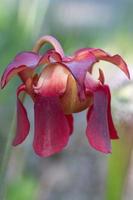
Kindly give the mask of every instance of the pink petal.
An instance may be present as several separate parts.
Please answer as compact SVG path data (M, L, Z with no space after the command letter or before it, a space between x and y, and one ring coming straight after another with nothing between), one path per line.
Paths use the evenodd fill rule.
M95 92L94 93L94 101L93 106L89 109L87 117L87 127L86 134L89 141L92 146L93 147L97 150L106 153L110 153L111 151L110 136L109 129L108 116L111 116L109 115L108 114L109 103L108 95L106 92L106 86L100 86L99 84L99 86ZM111 123L110 124L111 126Z
M61 151L66 145L67 145L70 133L70 129L68 121L65 116L61 108L58 97L44 97L38 96L36 100L34 108L35 112L35 132L33 146L35 151L39 156L43 156L46 157Z
M32 52L23 52L18 54L17 54L13 61L8 65L3 74L1 81L1 88L3 88L7 83L10 79L11 77L24 70L28 68L32 69L33 70L38 64L41 57L37 54Z
M73 116L71 115L65 115L66 119L67 118L70 130L70 136L73 132Z
M25 91L25 87L24 85L20 85L20 87L18 87L17 94L17 121L16 126L17 124L16 131L16 135L13 141L13 145L15 146L23 142L27 136L29 132L30 126L30 124L28 118L27 113L24 106L23 105L20 99L19 100L19 96L20 92Z

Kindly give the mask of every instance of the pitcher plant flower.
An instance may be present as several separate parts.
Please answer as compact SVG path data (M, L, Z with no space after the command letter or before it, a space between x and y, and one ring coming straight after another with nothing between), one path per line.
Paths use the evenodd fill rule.
M111 153L111 139L117 139L118 137L116 130L113 123L111 112L111 96L109 86L104 83L104 72L99 68L99 76L96 81L92 75L94 64L100 61L107 61L117 66L125 73L128 78L130 77L127 65L120 55L114 55L112 56L101 49L95 48L84 48L77 51L71 56L65 56L62 48L59 42L53 36L44 36L37 41L32 51L27 51L19 53L7 67L5 70L1 79L1 88L4 88L5 86L14 75L18 75L22 81L22 83L18 88L16 93L17 97L17 112L16 135L13 141L13 145L15 146L23 142L29 133L30 128L30 124L26 110L20 97L20 93L24 92L30 96L34 104L34 127L35 131L34 135L33 144L34 151L40 156L46 157L61 151L66 146L73 131L73 118L72 114L80 112L88 108L87 115L87 122L86 135L91 146L97 150L106 153ZM45 51L43 54L39 53L40 48L46 43L50 43L53 47L49 50ZM41 71L40 73L35 72L38 67L40 67Z

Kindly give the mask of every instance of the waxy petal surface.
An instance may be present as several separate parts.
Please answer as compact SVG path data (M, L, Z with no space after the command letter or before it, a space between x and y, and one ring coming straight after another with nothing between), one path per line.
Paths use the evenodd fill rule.
M68 121L63 112L60 105L58 97L44 97L38 96L36 100L34 108L35 112L35 130L33 146L35 151L39 156L43 156L46 157L61 151L67 144L68 142L69 136L71 132Z
M111 119L110 106L110 97L108 92L108 87L103 85L99 85L99 86L93 94L94 98L93 106L89 109L87 117L87 127L86 134L89 141L92 146L93 147L99 151L106 153L110 153L111 152L110 135L114 135L115 134L109 131L114 131Z
M26 51L28 52L23 52L18 54L14 59L7 67L4 72L1 80L1 88L3 88L7 83L10 79L10 78L20 72L21 72L27 68L30 68L32 70L37 66L41 57L36 53L30 52Z
M27 114L26 110L21 101L19 97L20 92L21 92L25 91L25 87L26 86L22 85L18 88L17 93L17 115L16 130L16 135L13 141L13 145L15 146L22 143L24 141L28 134L29 133L30 125Z

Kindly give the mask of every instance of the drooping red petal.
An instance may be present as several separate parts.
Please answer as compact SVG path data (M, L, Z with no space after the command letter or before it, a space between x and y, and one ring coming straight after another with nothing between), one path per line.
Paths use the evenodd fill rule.
M87 127L86 134L89 141L92 146L93 147L99 151L106 153L110 153L111 152L110 135L110 128L109 128L111 124L109 126L108 118L109 120L108 114L109 102L110 104L108 97L109 97L107 93L106 92L106 86L99 85L99 86L95 92L93 94L94 101L93 106L89 109L87 117Z
M30 125L27 114L26 110L21 101L19 98L19 96L20 92L25 91L25 87L24 85L20 85L20 87L18 87L17 94L17 115L16 130L16 135L13 141L13 145L15 146L23 142L27 136L29 132L30 126Z
M110 138L113 139L117 139L119 138L117 134L117 132L114 126L111 113L111 96L109 87L107 85L101 85L101 83L103 84L104 82L104 75L102 71L103 70L99 70L99 78L100 82L96 81L93 79L91 74L89 73L86 74L85 83L85 87L86 91L90 91L93 94L95 94L98 88L101 87L101 88L105 94L106 97L108 102L107 114L108 120L109 130Z
M33 70L38 64L41 57L41 56L36 53L30 52L26 51L28 52L23 52L16 55L16 56L13 60L7 67L5 70L1 79L1 88L3 88L7 83L9 81L11 77L24 70L27 68L29 68Z
M71 115L65 115L66 119L67 118L69 124L70 132L70 136L73 132L73 116Z
M111 107L111 97L110 90L108 86L109 85L104 85L103 87L105 92L107 96L108 102L108 112L107 110L108 118L108 122L110 137L112 139L118 139L119 138L117 134L117 132L114 126L113 119L112 121Z
M91 68L94 63L97 62L95 56L93 54L89 53L88 54L84 56L85 55L80 56L82 55L75 55L75 57L73 57L67 60L67 59L63 61L63 64L70 70L77 81L79 91L79 95L81 99L85 99L84 86L84 82L87 71Z
M60 105L58 97L46 97L38 96L35 102L34 111L35 109L35 132L33 146L35 151L39 156L43 156L46 157L61 151L66 145L67 145L70 133L71 132L68 121L63 112Z

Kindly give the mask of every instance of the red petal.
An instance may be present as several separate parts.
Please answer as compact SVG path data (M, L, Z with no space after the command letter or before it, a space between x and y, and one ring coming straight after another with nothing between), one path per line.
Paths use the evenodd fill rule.
M27 136L29 132L30 126L30 124L28 118L27 113L24 106L23 105L20 99L19 100L19 96L20 92L25 91L25 87L24 85L20 85L20 86L17 91L17 121L16 126L17 124L16 131L16 135L13 141L13 145L15 146L23 142Z
M70 131L71 131L69 127L68 121L65 116L61 108L58 97L44 97L38 96L36 100L34 108L35 110L35 132L33 146L35 151L39 156L43 156L46 157L61 151L67 144L69 139Z
M70 130L70 136L73 132L73 116L71 115L65 115L68 121Z
M37 54L32 52L23 52L16 55L16 56L12 62L8 65L3 74L1 81L1 88L3 88L5 86L12 76L13 76L27 68L27 67L33 69L37 66L41 57Z
M104 86L100 86L99 84L99 86L95 92L94 93L94 101L93 106L89 109L87 117L87 128L86 133L89 141L92 146L96 149L102 152L106 153L110 153L111 151L110 137L108 119L108 107L109 101L107 93L106 95L106 90Z

